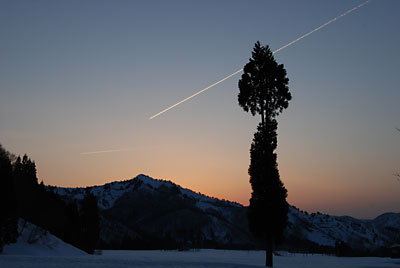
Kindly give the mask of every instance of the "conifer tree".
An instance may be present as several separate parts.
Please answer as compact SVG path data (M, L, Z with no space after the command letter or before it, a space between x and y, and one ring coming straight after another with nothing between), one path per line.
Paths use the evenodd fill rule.
M255 134L250 151L250 156L251 160L249 169L250 181L253 191L251 195L250 204L248 211L249 229L256 237L266 241L266 266L273 266L272 254L274 245L282 236L287 223L288 203L286 202L287 192L280 178L278 168L275 150L277 146L277 124L276 117L287 107L291 97L288 87L288 79L283 65L276 62L271 51L268 46L263 46L257 41L252 53L252 57L244 67L244 72L238 84L239 88L239 93L238 98L239 104L246 112L250 111L253 116L257 114L261 115L261 121Z
M17 224L16 203L14 186L12 180L12 167L11 162L10 155L0 144L0 252L2 252L3 245L15 242L17 237Z
M81 227L82 249L91 254L93 254L98 242L99 234L99 214L96 197L86 188L86 193L84 198L81 203L80 215L81 217Z
M13 180L16 192L17 206L17 210L18 216L30 221L35 222L34 218L37 217L36 212L37 199L38 195L38 181L36 175L37 172L35 162L33 161L25 154L22 158L19 155L13 165Z

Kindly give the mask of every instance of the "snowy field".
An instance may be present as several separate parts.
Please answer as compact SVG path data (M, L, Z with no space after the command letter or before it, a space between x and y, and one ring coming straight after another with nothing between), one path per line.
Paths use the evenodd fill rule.
M103 255L80 255L70 256L18 255L4 254L0 255L0 268L34 268L38 267L55 268L73 267L114 268L137 267L150 268L173 267L209 267L213 268L234 267L258 267L263 266L265 259L265 253L260 251L207 250L181 252L175 251L103 251ZM348 268L376 268L393 267L400 268L400 259L380 258L339 258L331 256L313 255L291 254L286 253L281 256L274 256L274 267L294 267L298 268L302 267L329 268L333 267Z

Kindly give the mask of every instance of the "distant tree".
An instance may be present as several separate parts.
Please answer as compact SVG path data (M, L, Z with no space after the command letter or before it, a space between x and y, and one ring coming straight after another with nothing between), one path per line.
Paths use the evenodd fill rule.
M17 219L22 218L32 223L45 229L67 242L92 254L97 242L99 230L99 218L96 198L89 193L79 205L80 210L76 201L64 199L52 190L52 188L44 185L43 180L39 185L36 173L36 164L26 155L17 157L7 152L0 144L0 253L4 244L15 242L18 235L17 230Z
M86 190L85 196L81 203L80 215L81 219L81 239L82 249L91 254L93 254L98 242L99 236L99 214L96 197L87 189Z
M16 203L15 192L13 183L12 178L12 167L11 162L10 155L0 144L0 253L4 245L15 242L18 234L17 231L17 222Z
M272 53L268 46L263 46L257 41L252 53L252 57L244 67L244 72L238 84L239 88L239 93L238 98L239 104L246 112L250 111L253 116L257 114L261 115L261 121L255 134L250 151L250 165L249 169L250 181L253 190L248 211L249 229L255 236L266 241L266 266L273 267L273 259L272 255L274 246L283 236L283 232L287 224L288 203L286 202L287 192L280 178L277 163L277 157L275 151L277 144L277 124L276 117L287 107L291 97L288 87L288 79L286 76L286 71L282 64L278 65L274 58Z
M34 223L34 218L38 216L36 215L38 190L39 187L36 172L37 174L35 162L33 161L25 154L22 158L18 156L13 164L13 180L15 188L16 193L17 205L17 211L19 216Z

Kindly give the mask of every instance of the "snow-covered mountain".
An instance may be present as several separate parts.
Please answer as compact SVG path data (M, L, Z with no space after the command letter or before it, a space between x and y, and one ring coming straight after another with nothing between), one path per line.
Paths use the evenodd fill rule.
M222 247L235 248L252 247L253 240L247 229L246 209L241 205L233 202L224 201L206 196L181 187L169 181L156 180L144 175L140 175L130 180L109 183L102 186L96 186L84 188L70 188L50 187L55 192L68 199L83 199L87 189L98 198L98 205L101 210L100 236L102 248L174 248L195 246L200 247Z
M257 243L249 232L247 226L246 207L236 203L208 197L181 187L169 181L155 180L143 174L129 180L109 183L104 185L84 188L72 188L50 187L55 192L69 199L83 199L86 189L97 197L102 216L101 227L101 239L103 247L114 248L142 248L191 246L202 247L257 248ZM373 220L361 220L346 216L339 217L321 214L308 214L290 206L288 227L286 231L287 243L287 248L300 248L304 250L313 250L317 247L334 248L341 243L352 248L374 250L400 243L400 214L390 213L384 214Z
M322 246L334 247L339 243L344 243L348 246L355 249L359 249L376 250L380 248L390 248L391 246L400 242L400 213L386 213L372 220L363 220L357 219L347 216L332 216L318 213L306 214L291 206L289 216L289 224L287 230L288 235L292 235L303 240L307 240Z
M237 207L243 207L240 204L228 201L222 201L218 199L209 197L199 193L196 193L192 190L181 187L170 181L154 179L145 175L141 174L130 180L120 181L116 181L100 186L96 186L81 188L50 187L54 189L55 192L62 196L67 196L76 199L82 200L85 194L87 188L90 192L97 197L99 208L104 210L113 207L116 201L125 194L136 189L143 183L147 190L153 191L153 192L160 188L178 188L182 197L189 197L196 200L196 204L200 209L205 210L210 207L210 204L214 204L215 202L228 204Z

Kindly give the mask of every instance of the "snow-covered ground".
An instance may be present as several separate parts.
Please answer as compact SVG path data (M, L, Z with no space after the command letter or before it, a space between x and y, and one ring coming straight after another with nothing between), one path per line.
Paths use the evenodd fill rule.
M38 267L57 268L77 267L100 268L109 268L114 267L118 268L131 267L151 268L172 267L190 267L196 268L207 267L216 268L257 267L262 267L265 260L265 253L262 251L244 251L222 250L202 250L185 252L171 251L103 251L102 255L49 256L42 255L38 256L33 255L29 256L23 255L0 255L0 268L34 268ZM289 268L299 268L303 267L318 268L334 268L338 267L343 268L371 268L400 267L400 259L380 258L340 258L331 256L292 254L284 253L283 256L274 256L274 267Z
M18 223L18 228L19 236L16 243L4 246L3 252L4 253L0 254L1 257L10 255L11 256L19 255L38 256L69 256L88 255L85 252L78 249L71 245L66 243L60 239L39 227L35 225L20 219ZM0 261L0 268L7 267L2 265L2 261Z

